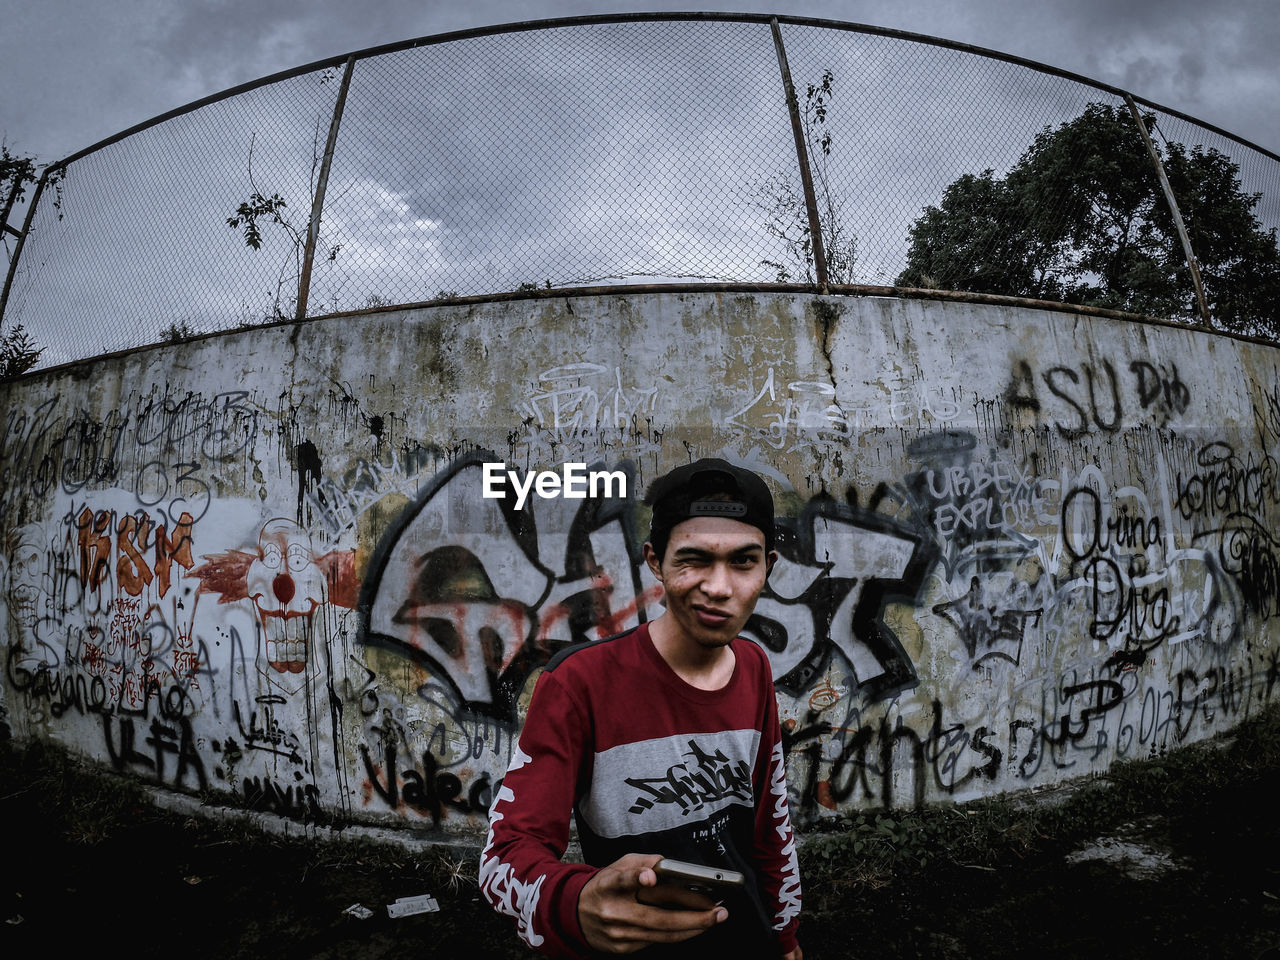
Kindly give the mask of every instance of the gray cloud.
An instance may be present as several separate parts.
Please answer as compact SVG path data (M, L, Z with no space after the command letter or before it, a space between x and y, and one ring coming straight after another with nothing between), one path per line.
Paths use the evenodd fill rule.
M578 30L561 46L533 33L361 61L347 106L321 241L336 254L318 265L312 297L334 309L360 306L367 297L420 300L445 289L471 293L535 284L684 275L765 280L786 251L770 245L753 183L787 172L794 159L768 31L756 27L750 54L718 48L716 29L691 25L658 31L615 52ZM22 283L37 284L58 275L66 290L10 302L78 322L124 314L155 326L181 316L202 330L262 318L297 252L272 224L262 252L250 252L224 222L253 188L284 195L295 227L306 222L312 151L328 123L334 89L313 74L155 129L71 167L63 221L50 216L22 264ZM54 0L39 12L21 11L0 40L0 88L22 93L0 99L0 128L13 148L51 161L166 110L225 88L352 50L513 19L511 7L488 0L442 8L401 0L374 6L318 0L302 7L277 0L99 5ZM859 242L858 281L888 283L901 267L908 226L956 175L1011 165L1039 130L1074 117L1097 92L993 61L832 31L811 42L789 30L793 70L801 85L833 67L842 98L830 115L845 148L834 165ZM1280 70L1265 44L1277 27L1259 2L1207 11L1189 0L1131 4L1086 0L1068 6L1020 0L975 0L969 3L868 0L859 4L806 2L792 13L882 25L995 49L1108 82L1276 148L1280 132L1270 107ZM527 18L592 14L593 3L522 6ZM78 248L93 263L60 273L56 259ZM108 345L109 350L156 337L158 325ZM150 265L146 284L120 284L143 261ZM179 217L156 197L184 197ZM706 8L741 11L743 4L729 0ZM1196 133L1168 125L1175 140ZM247 179L252 142L256 183ZM126 306L102 298L141 297Z
M224 88L322 58L408 38L508 21L614 11L616 4L535 0L516 7L492 0L463 4L402 0L374 3L321 0L300 4L283 0L202 0L174 3L163 0L46 0L41 4L12 5L0 36L0 131L13 146L47 160L72 152L149 117ZM1272 0L1139 0L1076 0L1070 4L1054 0L874 0L788 4L703 1L697 8L724 11L785 9L790 13L883 25L1001 50L1113 83L1280 151L1280 127L1270 103L1280 82L1280 14ZM627 6L635 12L687 7L684 3L639 2Z

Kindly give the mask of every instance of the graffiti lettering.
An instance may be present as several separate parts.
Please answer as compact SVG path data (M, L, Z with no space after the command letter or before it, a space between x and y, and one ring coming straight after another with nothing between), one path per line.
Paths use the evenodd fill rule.
M1054 366L1043 371L1041 378L1051 394L1070 410L1066 418L1053 420L1055 425L1065 439L1078 439L1094 429L1106 433L1116 433L1121 427L1125 404L1123 396L1126 392L1111 361L1104 358L1100 363L1088 362L1077 366ZM1155 363L1145 359L1134 359L1128 364L1138 408L1162 426L1188 409L1191 401L1191 388L1181 379L1176 364ZM1031 366L1025 359L1014 363L1004 394L1004 400L1013 413L1039 417L1042 407Z
M242 790L245 801L250 809L273 813L303 822L325 824L333 818L321 808L319 790L315 784L309 783L292 785L282 788L269 777L246 777L243 782Z
M1202 446L1196 456L1198 471L1189 474L1177 473L1175 505L1184 520L1203 519L1238 513L1261 517L1280 504L1280 470L1274 457L1268 453L1257 459L1251 451L1242 460L1228 443L1218 442Z
M145 511L117 518L113 511L92 509L86 505L73 520L70 516L65 520L77 530L80 580L90 592L99 590L110 575L113 557L119 589L136 598L155 580L158 596L164 597L171 585L171 567L174 562L188 571L195 565L192 556L192 528L195 521L188 512L180 516L171 537L163 524L157 526ZM144 552L151 552L150 563Z
M733 764L720 749L711 754L703 750L694 739L688 743L691 760L673 765L663 777L647 778L626 778L625 783L641 792L631 804L630 812L639 814L657 805L678 804L684 816L708 804L734 798L750 804L752 796L750 768L743 760Z
M366 774L368 795L375 793L390 809L399 809L402 803L409 808L432 819L433 825L438 825L450 809L463 813L487 813L493 791L486 773L477 779L463 797L464 786L460 778L452 772L440 770L437 760L428 752L422 753L422 770L412 768L396 773L397 750L394 742L383 741L383 764L375 764L367 744L360 744L360 751Z
M1144 551L1163 542L1160 518L1130 514L1127 506L1121 506L1114 515L1095 490L1089 487L1080 487L1071 491L1063 498L1061 510L1064 543L1071 556L1078 560L1100 553L1110 555L1115 551Z

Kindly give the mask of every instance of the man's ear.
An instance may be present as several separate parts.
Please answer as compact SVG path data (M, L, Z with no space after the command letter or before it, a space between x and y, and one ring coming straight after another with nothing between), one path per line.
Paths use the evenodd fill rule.
M656 579L660 582L664 582L661 570L661 557L657 554L656 550L651 542L646 541L643 546L643 555L645 562Z
M779 553L775 550L770 550L766 556L766 578L771 571L779 558Z

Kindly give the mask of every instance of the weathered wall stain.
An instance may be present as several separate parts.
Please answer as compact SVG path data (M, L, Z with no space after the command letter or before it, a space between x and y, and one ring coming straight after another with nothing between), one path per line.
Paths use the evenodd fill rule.
M802 295L646 294L436 307L301 325L295 352L279 330L259 330L98 361L77 376L53 371L0 387L0 590L4 643L0 719L16 736L48 738L167 789L232 792L253 807L306 821L434 824L451 831L478 830L512 750L532 682L556 650L615 633L658 613L662 594L640 559L647 516L639 495L652 478L695 455L720 455L757 468L772 484L780 507L779 562L747 631L769 655L779 693L797 818L802 822L850 807L938 802L1048 786L1230 728L1277 693L1280 598L1280 377L1275 349L1195 331L1004 307ZM514 501L481 497L483 462L502 461L521 473L576 462L626 474L630 497ZM483 346L464 353L441 349L440 337ZM395 341L398 369L380 364ZM705 331L696 343L669 332Z

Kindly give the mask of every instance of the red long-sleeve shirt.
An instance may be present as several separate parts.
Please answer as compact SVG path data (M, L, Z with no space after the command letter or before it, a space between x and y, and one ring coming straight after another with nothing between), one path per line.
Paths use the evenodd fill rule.
M539 678L513 759L491 806L489 838L481 857L480 887L494 908L515 918L520 936L531 946L551 956L581 957L589 955L576 912L579 893L596 871L628 853L647 853L742 871L748 878L746 898L725 923L758 947L763 936L775 938L779 955L794 948L801 904L798 865L788 807L783 754L769 662L757 645L740 637L731 643L736 662L730 682L715 692L694 688L672 671L654 647L645 624L618 637L566 650L554 658ZM572 811L586 864L563 863Z

